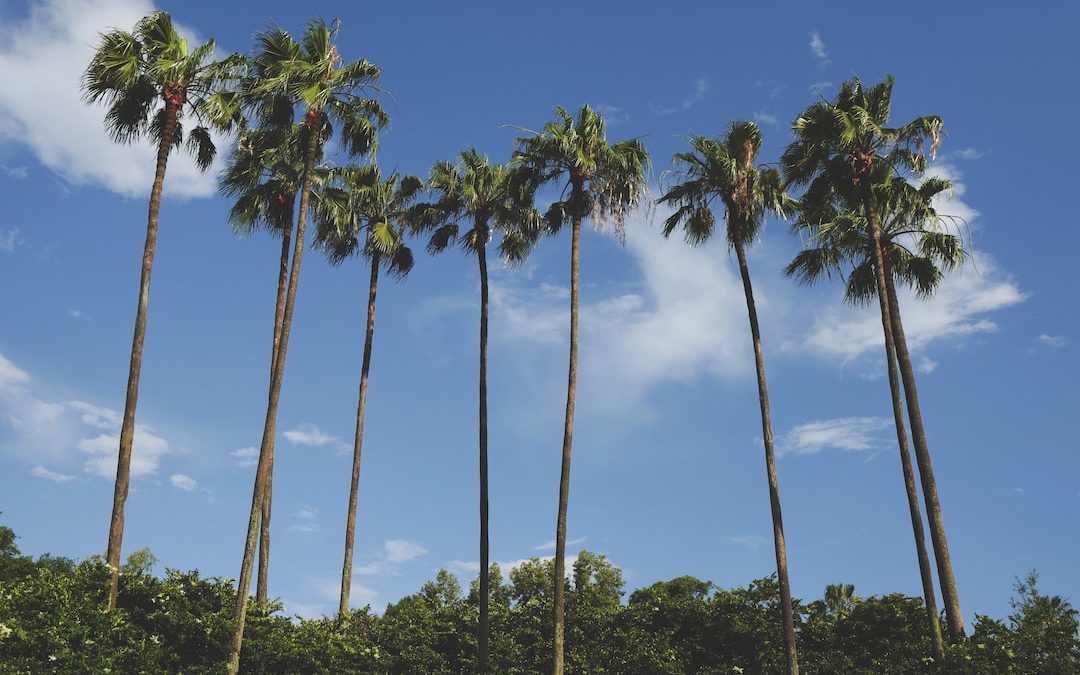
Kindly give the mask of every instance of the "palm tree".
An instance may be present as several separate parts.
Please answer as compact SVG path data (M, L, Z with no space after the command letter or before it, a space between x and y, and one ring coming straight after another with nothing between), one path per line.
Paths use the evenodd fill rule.
M417 177L394 174L383 180L377 166L372 166L351 166L335 171L335 184L324 191L317 210L318 226L315 245L324 251L332 264L337 265L355 254L369 259L370 269L366 325L357 410L339 609L339 616L344 618L349 610L359 478L368 384L373 342L377 287L380 266L393 277L404 279L414 264L412 252L403 242L404 225L413 204L423 188L423 182Z
M501 232L500 252L508 263L517 264L524 260L538 232L541 215L532 207L532 197L516 189L509 165L492 165L487 157L471 149L459 154L458 166L445 161L434 164L427 185L438 197L437 202L425 206L416 225L417 230L432 232L427 248L430 253L442 252L456 243L465 252L476 256L480 278L479 391L478 405L479 419L480 547L478 653L478 672L488 673L488 653L490 584L489 571L488 427L487 420L487 357L489 300L487 246L495 232Z
M858 600L855 591L854 585L850 584L839 583L837 584L830 584L826 586L824 598L824 602L827 614L834 618L841 619L849 615L854 607Z
M344 64L334 43L335 32L320 19L310 21L300 43L281 28L272 28L256 36L257 52L251 61L251 71L243 84L242 103L263 126L292 127L296 105L303 112L300 145L303 159L296 232L277 351L272 363L268 402L234 611L234 631L227 668L230 674L238 673L251 573L269 472L271 448L276 431L276 418L303 253L310 200L318 161L324 144L334 131L331 121L335 122L343 149L352 156L360 156L373 152L376 146L378 130L389 121L377 102L358 95L377 83L380 69L365 60Z
M181 119L187 114L194 115L198 123L187 133L186 148L193 156L197 167L204 172L212 165L216 152L208 124L218 126L211 103L216 90L242 60L236 54L221 61L210 61L216 45L212 39L190 51L187 40L179 35L168 12L156 11L142 18L131 32L115 29L101 35L99 46L86 70L81 84L85 100L90 104L103 103L109 105L104 121L115 142L127 144L148 136L157 146L156 167L151 191L133 340L120 438L117 469L106 559L111 569L107 607L115 607L118 590L121 548L124 526L124 508L130 484L130 468L152 269L156 246L159 213L168 158L171 151L185 143Z
M579 273L581 226L584 218L590 217L595 228L602 229L609 223L613 225L616 235L622 237L625 218L638 203L645 190L649 157L643 144L638 138L610 145L606 137L606 123L602 116L587 105L581 107L575 120L563 107L556 108L556 120L546 123L542 132L518 139L514 159L516 179L530 191L544 184L555 183L562 185L561 195L566 198L553 203L545 213L546 226L553 234L569 221L571 225L569 369L561 463L556 534L553 611L554 621L554 675L563 675L565 643L565 567L566 527L576 390L579 310Z
M274 370L281 331L286 297L296 195L303 175L303 160L300 152L301 126L296 124L291 128L256 128L243 130L228 165L219 179L219 189L223 194L236 200L228 216L236 234L245 235L256 229L264 228L282 240L275 309L271 362L271 379ZM256 585L256 604L263 613L267 608L267 593L274 452L274 441L272 438L268 451L268 465L266 489L260 519L258 574ZM317 168L314 186L324 181L326 172Z
M674 162L681 181L665 193L658 202L677 209L664 223L663 234L668 237L679 225L683 228L688 244L697 245L710 239L714 230L714 204L723 206L728 245L735 250L744 289L754 352L773 527L775 553L780 591L788 673L798 675L798 665L795 630L770 410L763 351L758 319L746 257L746 247L758 237L767 211L782 216L792 204L784 191L779 171L753 164L762 143L762 134L754 122L738 121L732 123L723 139L695 136L690 138L691 152L675 154Z
M875 199L881 211L881 238L887 289L897 279L916 288L918 295L929 296L941 281L944 271L962 263L964 252L960 238L940 228L943 219L932 206L932 198L952 188L950 182L939 178L929 178L916 187L884 165L889 175L874 182ZM845 299L852 304L866 304L879 296L874 266L874 242L859 202L848 202L836 193L806 201L796 227L804 231L815 245L799 253L784 271L789 276L795 276L805 283L812 283L824 276L841 275L845 265L851 270L847 278ZM917 489L909 450L895 349L888 343L886 349L888 376L899 449L934 654L940 660L945 653Z
M894 79L890 77L867 90L857 77L843 83L834 102L822 101L809 106L792 125L797 139L784 151L781 162L788 184L808 186L803 202L810 205L835 193L859 206L874 244L872 271L877 288L888 288L884 252L881 241L882 213L873 185L889 177L891 170L918 173L924 171L926 159L921 149L929 141L931 155L935 154L942 131L942 122L939 116L922 116L900 127L887 127ZM903 335L898 306L886 294L878 294L888 353L895 351L902 379L910 424L949 630L955 640L964 635L963 619L943 521L943 516L922 419L914 372Z

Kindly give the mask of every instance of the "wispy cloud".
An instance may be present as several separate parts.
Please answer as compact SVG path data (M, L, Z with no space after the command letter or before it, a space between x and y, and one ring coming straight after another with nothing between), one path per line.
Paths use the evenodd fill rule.
M0 165L0 169L8 178L17 179L24 179L28 177L28 171L25 166L9 167L5 165Z
M346 449L345 445L338 437L323 431L316 425L309 423L304 423L294 429L283 432L285 438L294 445L299 445L319 447L324 446L331 445L339 449Z
M762 88L766 90L770 99L773 100L777 100L781 98L786 86L779 81L765 79L767 80L757 80L754 84L755 88Z
M947 156L962 160L974 160L982 158L984 156L982 152L974 148L965 148L953 150L947 153Z
M532 548L532 550L537 551L554 550L556 547L556 541L553 539ZM584 543L588 538L584 537L569 540L565 543L568 547Z
M234 449L228 454L236 459L236 465L243 468L255 466L258 462L259 449L251 446Z
M179 473L175 474L172 474L169 479L171 484L175 487L181 490L192 492L198 489L198 481L188 475Z
M1061 335L1052 335L1043 333L1039 335L1036 341L1040 346L1050 349L1059 349L1067 345L1068 341L1066 337Z
M36 477L52 481L58 484L61 484L78 479L73 475L64 474L52 471L41 465L37 465L32 469L31 474Z
M892 423L890 419L879 417L850 417L830 420L812 422L794 427L780 440L779 455L799 454L804 455L815 454L825 449L832 448L848 451L859 451L879 448L883 442L880 433L889 428Z
M927 356L921 355L916 366L919 372L926 374L932 373L938 366L940 364Z
M289 532L301 534L317 534L321 533L321 528L318 523L307 521L309 522L304 522L291 524L288 528Z
M12 228L4 232L0 232L0 250L8 254L12 253L20 246L24 243L24 239L20 235L20 228Z
M818 82L812 83L809 88L810 93L816 96L824 97L829 90L836 86L832 81L822 81Z
M812 54L822 68L831 63L828 54L826 46L819 32L815 30L810 33L810 38L809 47Z
M772 126L780 126L780 121L779 117L772 113L763 110L754 114L754 120L760 124L766 124Z
M725 537L722 539L729 543L734 544L743 548L752 550L759 548L764 541L763 537L756 535L738 535Z
M602 103L599 103L592 107L604 117L608 126L613 127L621 125L630 121L631 117L622 107L614 106Z
M663 115L668 115L686 111L700 103L704 100L709 90L708 79L704 76L700 76L694 80L694 92L682 99L677 105L669 106L659 106L651 105L650 108L654 114Z
M428 550L421 543L411 540L399 539L385 541L382 549L367 563L354 566L354 574L359 576L380 575L396 575L404 565L427 554Z

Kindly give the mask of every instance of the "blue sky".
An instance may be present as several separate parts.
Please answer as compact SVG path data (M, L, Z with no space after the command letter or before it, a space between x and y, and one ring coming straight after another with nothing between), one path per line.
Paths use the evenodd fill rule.
M557 106L594 105L609 117L609 139L643 136L653 156L653 191L688 134L720 134L731 119L757 119L765 133L764 161L774 160L790 138L789 123L808 103L854 74L870 82L895 73L894 121L940 113L949 133L932 171L957 183L941 211L966 218L973 257L930 302L902 299L964 612L1006 614L1012 579L1036 567L1047 590L1080 599L1080 483L1075 252L1080 241L1071 202L1078 142L1073 132L1077 10L1064 4L1020 14L1002 2L979 8L918 2L899 19L884 5L843 3L765 10L715 4L557 3L539 9L503 3L312 6L294 3L161 3L190 33L216 37L223 52L249 49L251 33L274 21L296 33L310 14L343 19L340 48L346 59L367 58L381 66L393 128L382 138L381 164L415 174L471 145L504 161L518 132L507 124L539 129ZM102 131L102 111L81 104L76 85L99 30L132 24L154 6L144 0L0 1L0 336L0 510L26 552L86 557L105 545L152 157L150 146L115 147ZM656 214L640 213L629 222L626 246L592 231L584 237L582 362L569 521L570 549L603 552L624 570L631 588L688 573L730 587L774 570L756 394L741 288L729 254L720 243L695 250L659 237ZM246 449L258 445L264 411L278 244L264 236L237 239L224 221L229 205L184 157L173 155L167 178L144 364L124 551L148 546L170 567L236 577L254 474ZM818 597L827 582L853 582L860 594L920 590L881 360L880 325L872 311L842 306L837 284L802 289L779 274L800 246L783 223L770 223L750 259L765 339L793 586L799 597ZM361 488L354 601L382 608L446 567L469 579L476 568L475 390L477 275L472 260L453 253L421 258L406 283L385 282L380 295ZM358 260L334 269L311 253L305 259L279 417L271 591L292 611L312 616L336 608L367 273ZM491 381L492 553L496 561L552 553L565 375L568 241L545 241L521 271L493 270Z

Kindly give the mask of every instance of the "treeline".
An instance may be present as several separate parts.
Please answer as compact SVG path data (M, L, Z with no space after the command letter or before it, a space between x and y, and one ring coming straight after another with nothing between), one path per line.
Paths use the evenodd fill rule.
M11 530L0 525L0 673L185 673L219 673L230 649L234 587L230 581L167 569L162 579L147 572L155 560L144 550L128 557L115 611L103 613L108 569L100 557L78 563L64 558L20 556ZM759 579L742 588L722 589L687 575L625 594L622 573L602 556L584 551L577 557L566 585L567 650L566 671L573 675L775 675L786 671L776 579ZM930 660L922 599L895 594L862 598L846 585L829 586L821 600L794 600L802 672L825 675L1072 675L1080 673L1080 640L1076 610L1065 600L1039 592L1034 574L1017 582L1012 614L1003 620L979 616L967 641L947 648L943 663ZM274 602L268 615L254 610L246 623L240 672L258 674L457 675L476 671L479 588L475 580L466 593L453 574L441 570L436 578L377 615L366 608L333 618L302 620L283 616ZM491 569L491 671L507 675L530 675L550 671L552 654L551 621L553 562L534 559L511 569L506 579L495 563Z

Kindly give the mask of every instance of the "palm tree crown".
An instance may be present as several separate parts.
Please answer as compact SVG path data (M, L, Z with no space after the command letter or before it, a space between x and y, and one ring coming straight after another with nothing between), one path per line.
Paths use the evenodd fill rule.
M179 35L168 12L156 11L139 20L132 32L113 30L101 35L101 45L84 73L82 85L86 102L107 104L106 125L115 141L128 144L146 135L159 144L167 130L169 113L175 114L175 135L165 142L177 148L184 142L184 133L179 120L186 111L194 114L199 123L187 133L186 147L201 170L209 168L217 152L210 135L210 127L224 126L216 97L221 83L236 77L243 60L239 55L232 55L221 61L210 61L216 45L212 39L190 51L187 39Z

